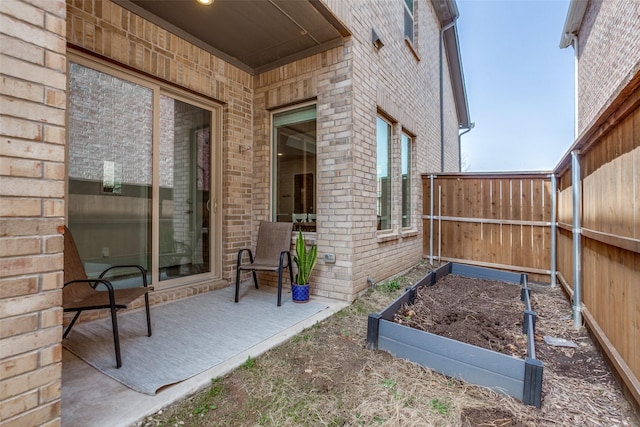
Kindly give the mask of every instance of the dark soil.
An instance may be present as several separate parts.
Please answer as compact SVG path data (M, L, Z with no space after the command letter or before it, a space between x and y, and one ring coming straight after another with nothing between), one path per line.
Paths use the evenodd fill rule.
M404 306L394 317L395 322L418 329L487 349L518 357L526 356L526 337L522 332L522 325L524 304L520 301L520 286L492 280L476 279L453 275L448 275L439 280L435 285L419 288L413 304Z

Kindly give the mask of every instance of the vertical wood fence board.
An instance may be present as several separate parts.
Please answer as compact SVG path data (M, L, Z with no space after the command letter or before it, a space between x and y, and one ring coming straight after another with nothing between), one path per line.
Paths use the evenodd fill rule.
M489 219L501 219L501 194L500 179L490 179L490 188L491 202L490 200L491 208L491 213Z
M640 179L636 181L636 176L640 175L636 169L638 165L634 163L634 152L630 151L622 157L620 174L622 183L619 187L618 191L621 204L625 207L624 213L626 217L620 224L620 230L616 233L625 236L634 237L634 229L636 225L634 222L634 218L640 208L640 202L627 194L636 184L640 184Z
M513 209L511 218L519 220L524 220L524 210L523 183L522 179L513 179L512 182L511 196L513 200Z
M640 240L640 146L637 146L633 149L633 158L632 162L634 166L634 183L633 187L636 193L632 195L634 206L632 221L634 225L633 228L632 237ZM637 126L635 132L636 144L640 145L640 113L637 113Z

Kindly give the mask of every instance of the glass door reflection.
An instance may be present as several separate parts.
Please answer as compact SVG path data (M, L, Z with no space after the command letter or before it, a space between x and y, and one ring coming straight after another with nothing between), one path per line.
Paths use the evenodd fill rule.
M166 280L209 272L210 268L209 248L210 188L211 182L210 159L211 111L162 94L160 101L161 110L160 121L160 159L159 260L160 280Z

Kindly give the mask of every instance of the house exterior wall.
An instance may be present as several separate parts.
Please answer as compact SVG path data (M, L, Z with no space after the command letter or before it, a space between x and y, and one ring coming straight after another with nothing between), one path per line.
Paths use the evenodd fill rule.
M325 3L353 33L345 45L259 75L255 80L254 117L254 163L253 212L255 228L260 220L270 220L272 142L269 113L274 109L310 100L317 101L317 234L307 236L307 240L317 243L320 259L312 277L312 292L317 295L352 300L368 286L367 278L379 281L402 272L422 259L422 224L419 216L422 208L420 172L440 170L439 47L439 23L430 1L417 1L415 15L416 41L411 47L403 39L403 2L345 2L336 0ZM392 173L393 222L391 231L376 231L376 118L379 113L392 123L392 161L396 167ZM401 214L400 135L403 130L414 136L412 169L412 227L403 229L399 223ZM447 170L458 170L457 132L458 125L448 67L445 58L445 161ZM372 27L385 45L378 51L371 43ZM336 264L325 263L321 257L326 253L335 253Z
M246 190L252 186L251 157L239 153L238 147L246 145L252 138L251 126L252 94L253 78L247 73L231 65L109 1L100 2L82 1L68 4L67 36L69 43L134 69L224 103L223 110L222 137L223 169L222 173L223 199L221 205L224 216L222 227L222 277L229 279L234 271L236 252L251 241L251 192Z
M61 295L63 259L63 240L56 228L64 223L66 70L65 21L65 2L61 0L30 3L12 1L0 1L0 42L2 49L0 56L0 198L0 386L0 424L7 427L36 425L55 426L60 424L61 358Z
M315 274L314 294L352 301L367 285L368 276L379 282L406 269L422 259L420 172L440 169L439 66L438 62L439 24L429 0L416 0L416 42L410 47L403 39L403 2L350 2L327 0L327 5L354 34L341 46L254 77L107 0L49 0L45 2L0 1L2 54L0 172L0 351L0 422L3 426L60 425L61 343L63 316L61 305L63 240L58 227L66 223L65 188L68 164L66 123L67 49L111 62L213 99L222 105L222 224L222 282L228 283L234 275L237 250L252 245L260 219L270 219L271 128L270 113L273 109L312 99L317 103L318 230L314 237L321 253L336 253L336 264L320 262ZM392 229L388 232L376 231L376 117L379 113L392 122L392 159L399 167L401 131L414 135L412 171L412 227L403 229L400 224L401 172L396 168L393 178L394 207ZM457 123L448 69L444 68L446 170L457 169ZM174 287L152 297L152 302L167 301L210 289L211 284L198 284L187 290ZM378 52L371 45L371 27L380 33L386 45Z
M578 76L578 133L577 137L590 128L617 95L640 69L640 10L640 1L590 1L578 32L579 43Z

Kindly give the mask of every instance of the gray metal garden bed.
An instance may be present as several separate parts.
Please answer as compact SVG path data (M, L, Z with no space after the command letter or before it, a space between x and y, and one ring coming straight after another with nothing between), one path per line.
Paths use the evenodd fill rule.
M531 309L526 275L454 263L448 263L429 273L381 312L377 314L370 314L368 319L367 348L387 351L394 356L413 361L440 373L473 384L486 387L522 400L525 404L541 408L541 400L543 363L535 358L534 334L536 315ZM430 286L447 274L454 274L467 277L497 280L522 285L521 299L524 303L523 316L523 333L527 334L528 355L524 360L395 323L392 320L395 313L406 303L412 303L417 289L423 286Z

